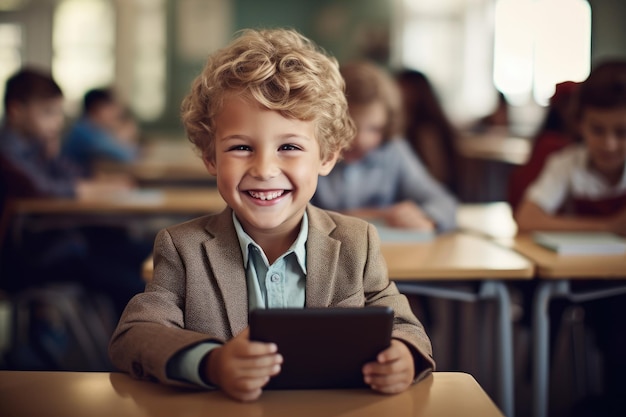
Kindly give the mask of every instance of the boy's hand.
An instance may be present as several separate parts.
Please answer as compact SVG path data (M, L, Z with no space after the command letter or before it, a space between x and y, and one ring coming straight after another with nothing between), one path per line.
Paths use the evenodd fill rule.
M250 401L255 400L262 394L262 387L266 385L270 378L278 374L281 370L282 356L277 353L277 346L271 343L251 342L249 338L249 327L241 333L220 347L211 351L205 371L210 382L218 386L228 395L240 401Z
M432 231L435 227L434 223L420 208L416 203L407 200L393 205L386 209L385 216L385 220L388 226L409 229L414 229L428 231Z
M414 379L414 364L413 357L408 347L402 342L393 338L390 347L378 354L376 362L370 362L363 367L364 381L374 390L387 394L394 394L399 393L407 389Z

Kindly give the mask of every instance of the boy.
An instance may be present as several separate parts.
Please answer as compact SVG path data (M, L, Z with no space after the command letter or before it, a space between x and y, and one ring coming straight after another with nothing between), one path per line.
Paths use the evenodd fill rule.
M268 380L281 371L280 346L249 341L247 325L248 312L254 308L311 307L382 305L394 308L395 316L392 345L363 367L364 379L376 391L394 393L405 390L413 380L421 379L434 368L430 342L403 295L389 282L374 227L363 221L318 209L309 204L320 175L327 175L354 135L336 61L321 53L313 43L290 30L244 31L232 44L211 56L182 106L183 121L190 139L199 149L209 172L216 176L219 191L229 205L223 213L207 216L161 231L155 241L154 280L129 303L112 338L109 352L114 365L134 375L169 383L194 383L205 386L217 386L234 399L245 401L257 399Z
M541 230L604 231L626 235L626 62L607 62L594 69L586 81L580 85L578 101L578 130L585 143L570 146L550 156L539 177L528 189L515 215L520 231Z
M131 162L136 158L137 154L136 138L137 134L137 129L133 120L125 116L123 107L119 104L112 91L108 89L94 89L87 92L84 97L83 110L83 116L78 120L69 133L63 146L63 154L75 164L80 167L83 175L93 175L94 163L102 160L109 160L121 162Z
M343 154L344 160L339 163L330 174L320 180L312 203L320 208L335 210L366 219L382 221L388 226L407 229L444 232L456 228L456 201L442 185L433 177L412 150L408 142L399 136L402 125L402 115L401 94L397 85L387 73L372 63L364 62L354 62L341 67L340 71L346 84L346 93L350 114L357 127L357 134L349 149Z
M538 178L526 191L524 199L515 214L520 231L544 230L603 231L626 235L626 61L608 61L597 66L579 87L577 109L578 131L585 144L571 145L551 155ZM626 370L626 335L624 322L618 319L624 316L626 296L622 295L600 300L586 304L585 319L593 330L598 344L604 356L604 391L601 400L575 405L575 415L586 415L621 416L626 408L626 383L624 377Z

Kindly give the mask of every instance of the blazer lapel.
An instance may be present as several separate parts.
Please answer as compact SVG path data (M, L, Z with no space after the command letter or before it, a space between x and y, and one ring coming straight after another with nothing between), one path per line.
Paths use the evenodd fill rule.
M215 279L221 292L232 335L237 335L248 326L248 299L246 277L239 242L232 221L232 210L228 208L220 214L211 218L206 225L206 230L213 236L203 244Z
M309 229L307 243L307 269L306 286L305 307L328 307L332 300L333 290L339 258L340 242L328 235L337 227L334 222L325 212L310 205L307 210L309 221ZM310 254L315 254L315 256L310 256Z

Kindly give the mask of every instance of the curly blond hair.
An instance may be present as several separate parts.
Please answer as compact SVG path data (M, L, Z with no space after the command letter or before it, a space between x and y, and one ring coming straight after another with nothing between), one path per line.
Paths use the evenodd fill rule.
M201 153L205 160L215 161L215 119L221 110L224 98L230 94L242 94L267 109L277 111L285 117L306 121L314 121L316 139L320 146L322 161L348 147L355 136L355 126L348 114L344 82L339 72L337 61L327 55L311 41L295 31L289 29L249 30L240 31L231 44L210 56L201 74L194 80L190 92L183 101L181 111L182 120L189 139Z

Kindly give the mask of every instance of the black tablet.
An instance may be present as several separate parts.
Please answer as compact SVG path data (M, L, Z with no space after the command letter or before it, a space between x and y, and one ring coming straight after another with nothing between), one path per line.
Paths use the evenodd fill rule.
M280 374L272 378L265 388L269 389L358 388L367 386L363 380L362 367L365 363L374 361L377 354L390 346L393 321L393 310L388 307L368 307L364 308L314 308L292 309L257 309L250 313L250 340L275 343L284 360Z

